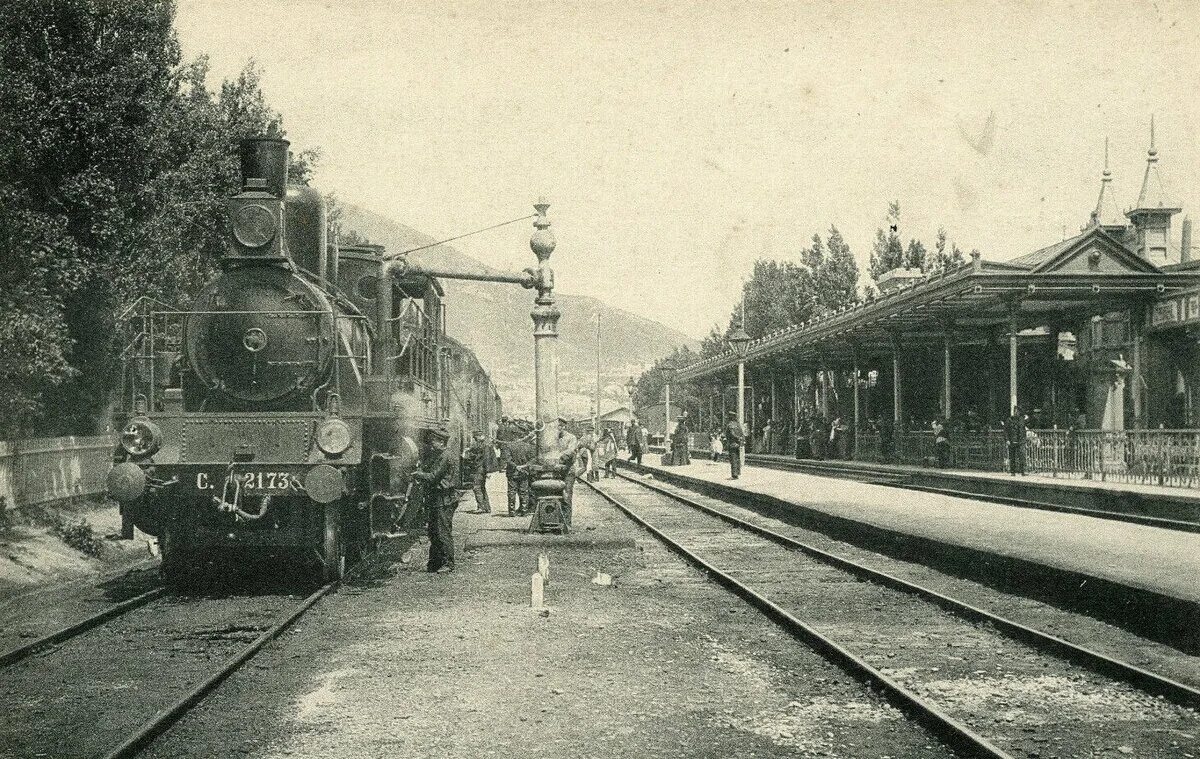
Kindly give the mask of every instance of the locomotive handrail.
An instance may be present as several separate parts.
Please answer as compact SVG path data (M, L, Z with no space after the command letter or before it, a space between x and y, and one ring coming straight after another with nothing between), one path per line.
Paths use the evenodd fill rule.
M179 312L179 309L159 300L147 295L143 295L138 298L132 303L117 317L117 321L121 321L127 319L133 311L146 302L156 304L173 312ZM150 314L153 315L161 312L151 311Z

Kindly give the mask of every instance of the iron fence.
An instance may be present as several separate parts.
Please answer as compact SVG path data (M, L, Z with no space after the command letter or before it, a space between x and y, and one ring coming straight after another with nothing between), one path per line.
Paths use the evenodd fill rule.
M1025 443L1026 472L1057 477L1193 488L1200 487L1200 430L1028 430ZM890 446L874 431L859 434L857 459L865 461L890 462L916 465L932 465L936 462L935 437L931 430L897 433ZM954 432L950 435L951 467L985 471L1005 471L1008 465L1007 437L1001 429L971 433Z
M1121 430L1028 430L1025 441L1026 473L1065 478L1200 489L1200 430ZM888 438L875 431L860 431L854 460L936 467L935 437L932 431L902 432ZM1008 467L1007 435L1001 429L973 433L955 432L950 435L951 468L983 471L1006 471ZM694 454L708 451L708 435L692 434L689 441Z

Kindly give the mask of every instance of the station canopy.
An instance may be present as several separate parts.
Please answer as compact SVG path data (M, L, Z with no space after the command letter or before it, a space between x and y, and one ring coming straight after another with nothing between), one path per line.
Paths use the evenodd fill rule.
M1059 324L1064 329L1093 316L1152 305L1161 296L1197 285L1198 271L1162 269L1135 254L1097 223L1076 236L1006 262L987 261L975 254L970 262L815 319L770 333L749 343L746 362L786 359L791 364L819 368L851 365L855 359L890 353L899 346L942 341L948 333L955 344L982 342L1010 331ZM738 364L738 356L731 350L680 368L676 379L686 382L722 374Z

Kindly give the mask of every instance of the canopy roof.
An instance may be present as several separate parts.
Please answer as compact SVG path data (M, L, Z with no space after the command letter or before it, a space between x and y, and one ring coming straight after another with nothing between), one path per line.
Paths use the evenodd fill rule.
M750 342L746 361L752 362L777 358L816 368L850 364L855 358L891 352L897 344L937 340L952 332L957 343L986 339L1000 331L1007 332L1011 317L1020 329L1083 318L1152 303L1158 297L1200 283L1200 272L1194 270L1166 271L1137 256L1101 227L1095 225L1076 236L1006 262L986 261L976 256L969 264L924 278L914 284L814 320L790 326ZM724 373L738 364L737 354L730 350L679 369L677 380L694 380Z

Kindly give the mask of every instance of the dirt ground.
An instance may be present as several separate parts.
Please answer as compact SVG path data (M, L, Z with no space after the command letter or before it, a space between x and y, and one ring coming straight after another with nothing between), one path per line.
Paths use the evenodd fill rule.
M875 757L943 757L951 753L856 682L673 557L580 484L576 500L575 530L567 538L524 534L526 520L459 512L455 524L461 552L455 574L425 574L422 543L400 556L398 547L386 548L362 574L318 606L151 747L146 755L154 758L206 756L293 757L463 757L510 756L587 757L765 757L788 756ZM530 577L542 552L549 556L548 614L530 609ZM612 577L612 585L594 584L598 571Z
M119 573L131 567L155 562L154 538L139 533L133 542L113 539L120 530L120 516L115 504L101 501L86 501L80 503L11 512L0 527L0 610L13 599L31 593L37 593L63 585ZM97 541L98 553L90 555L67 545L54 529L55 522L75 526L86 521Z

